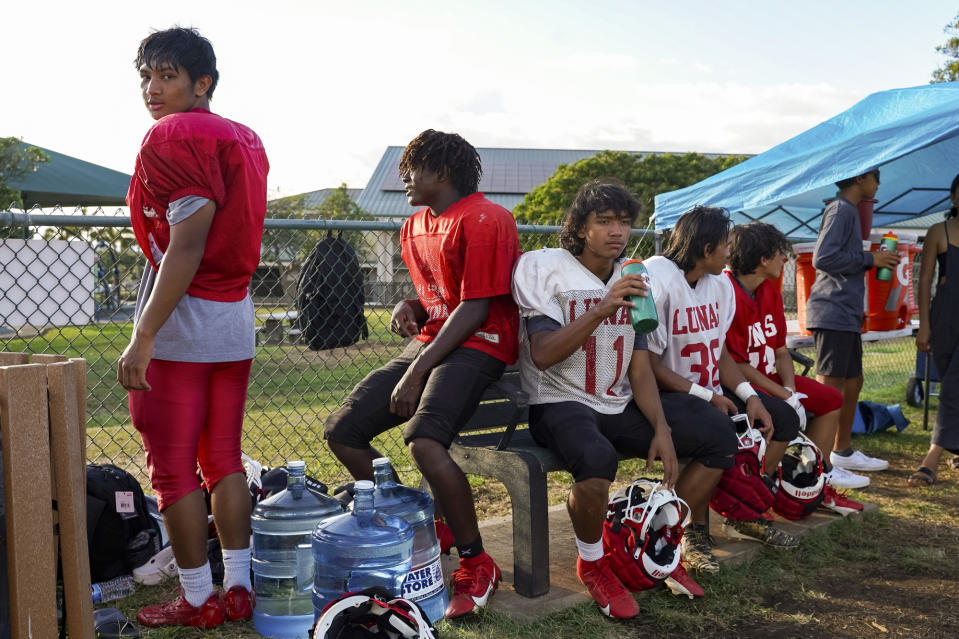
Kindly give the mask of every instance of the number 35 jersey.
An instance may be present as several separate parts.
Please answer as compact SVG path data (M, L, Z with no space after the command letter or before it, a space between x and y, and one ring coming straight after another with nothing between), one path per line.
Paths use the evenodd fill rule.
M564 360L540 372L531 359L527 321L545 316L561 326L570 324L603 299L620 276L621 261L615 261L611 278L605 283L585 267L566 249L542 249L523 254L518 261L513 273L512 292L521 314L519 359L523 389L529 394L531 404L577 401L605 414L619 414L633 397L627 373L636 335L630 321L628 307L623 307L598 326L584 344Z
M649 337L649 350L659 355L664 365L684 378L722 395L719 377L718 363L726 335L735 315L735 295L728 277L707 274L698 280L695 287L689 285L682 270L672 261L661 255L644 260L650 279L650 285L659 318L659 326Z

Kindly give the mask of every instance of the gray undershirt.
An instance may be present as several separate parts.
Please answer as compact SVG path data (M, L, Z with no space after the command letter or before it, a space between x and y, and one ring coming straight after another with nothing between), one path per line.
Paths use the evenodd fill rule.
M184 294L179 303L157 333L153 355L155 359L188 362L224 362L251 359L255 352L254 307L249 294L239 302L218 302ZM188 218L210 200L196 196L187 196L170 203L167 213L167 221L172 226ZM147 261L138 291L134 319L135 325L148 301L156 280L157 273Z

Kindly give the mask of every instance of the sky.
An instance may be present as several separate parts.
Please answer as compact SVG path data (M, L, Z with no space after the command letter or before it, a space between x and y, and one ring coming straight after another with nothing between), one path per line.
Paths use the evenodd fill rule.
M197 27L214 44L221 78L210 108L255 130L263 140L271 161L270 195L288 195L336 186L364 187L387 145L404 145L424 128L458 132L477 147L566 148L686 152L759 153L844 110L872 92L927 83L933 70L946 59L935 51L959 6L946 0L853 2L809 0L803 2L686 0L521 1L395 0L231 2L207 0L48 2L12 2L2 10L5 60L0 108L0 136L16 136L37 145L129 173L141 139L152 122L144 106L133 61L139 41L152 30L176 25Z

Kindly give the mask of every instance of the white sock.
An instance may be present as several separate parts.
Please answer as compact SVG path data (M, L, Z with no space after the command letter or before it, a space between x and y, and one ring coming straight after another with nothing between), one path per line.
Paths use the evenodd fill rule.
M249 547L242 549L236 549L232 550L226 549L222 550L224 565L224 577L223 588L226 592L231 588L238 585L243 587L248 591L252 591L252 585L250 579L251 557L251 549Z
M597 561L602 558L604 554L602 540L592 543L584 542L578 538L576 538L576 543L579 555L584 561Z
M200 607L209 597L214 591L210 563L206 562L203 566L190 569L178 568L180 583L183 590L183 595L187 602L196 607Z

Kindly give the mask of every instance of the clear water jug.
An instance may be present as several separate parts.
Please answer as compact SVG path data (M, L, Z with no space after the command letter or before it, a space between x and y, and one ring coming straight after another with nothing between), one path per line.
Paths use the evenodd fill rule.
M327 519L320 523L313 534L312 549L315 564L313 592L314 615L318 619L326 605L344 593L379 585L396 596L401 596L403 583L412 566L413 528L404 520L374 510L373 481L357 481L354 485L355 493L352 512Z
M422 607L431 621L435 622L444 617L446 608L449 602L442 569L440 547L434 524L434 504L427 492L396 483L388 458L377 458L373 463L375 481L374 502L376 511L402 518L413 527L414 535L412 569L404 582L402 596L415 601Z
M278 639L306 638L313 621L311 590L313 579L313 562L311 554L311 535L317 524L330 517L344 513L343 506L334 498L307 490L305 483L305 465L303 461L290 461L287 465L289 473L287 489L264 500L255 506L252 516L253 541L252 562L256 599L253 616L254 626L261 635Z

